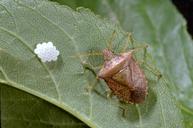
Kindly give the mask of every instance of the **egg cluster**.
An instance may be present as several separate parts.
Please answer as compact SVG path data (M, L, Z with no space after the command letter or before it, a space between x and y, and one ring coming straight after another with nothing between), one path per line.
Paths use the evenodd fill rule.
M42 62L47 62L56 61L58 57L59 53L59 52L53 44L52 42L47 42L49 43L44 42L42 43L37 44L35 50L34 48L34 53L38 55L37 56L41 59Z

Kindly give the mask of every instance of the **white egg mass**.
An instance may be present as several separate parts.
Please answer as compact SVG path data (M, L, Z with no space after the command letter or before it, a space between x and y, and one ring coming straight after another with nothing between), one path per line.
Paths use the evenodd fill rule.
M34 53L38 55L37 56L41 59L42 62L47 62L56 61L58 57L59 53L60 52L56 49L56 45L55 47L52 42L49 42L47 43L44 42L42 43L37 44L35 50L34 48Z

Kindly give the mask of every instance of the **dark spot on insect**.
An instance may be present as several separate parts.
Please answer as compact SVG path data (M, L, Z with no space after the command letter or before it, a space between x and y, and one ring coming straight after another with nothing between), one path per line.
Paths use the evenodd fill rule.
M104 48L103 52L104 60L105 60L103 68L102 68L98 74L98 78L104 79L108 86L115 95L122 101L129 103L140 103L144 102L147 92L148 87L147 86L147 81L143 72L139 65L133 57L132 55L133 51L126 52L121 54L117 55L113 53L109 50Z

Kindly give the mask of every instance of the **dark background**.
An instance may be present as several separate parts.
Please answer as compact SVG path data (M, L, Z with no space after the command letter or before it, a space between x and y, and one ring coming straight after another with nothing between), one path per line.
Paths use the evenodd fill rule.
M179 11L179 13L180 11L186 20L187 22L188 31L192 36L193 38L193 0L172 0L172 1L176 7Z

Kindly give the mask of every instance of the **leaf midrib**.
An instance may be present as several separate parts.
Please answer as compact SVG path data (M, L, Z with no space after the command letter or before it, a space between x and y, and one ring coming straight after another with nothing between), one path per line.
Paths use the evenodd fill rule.
M69 123L63 122L64 123L51 122L38 119L40 120L32 120L26 119L12 118L7 118L1 117L1 120L6 120L4 121L10 120L19 121L23 121L27 122L41 124L39 123L48 125L61 126L85 126L85 124L83 123L79 123L67 122Z
M73 109L71 109L71 107L66 104L62 102L58 102L55 98L49 97L47 97L47 96L40 93L32 89L28 88L21 84L13 82L14 81L8 80L4 80L0 79L0 83L11 86L12 87L16 88L22 91L26 92L30 94L34 94L33 95L45 100L46 101L47 101L52 104L58 107L63 109L64 110L77 117L79 117L77 118L84 122L89 126L95 128L97 127L96 124L92 123L92 121L90 121L90 119L84 116L83 116L77 111ZM7 75L4 74L6 78Z

